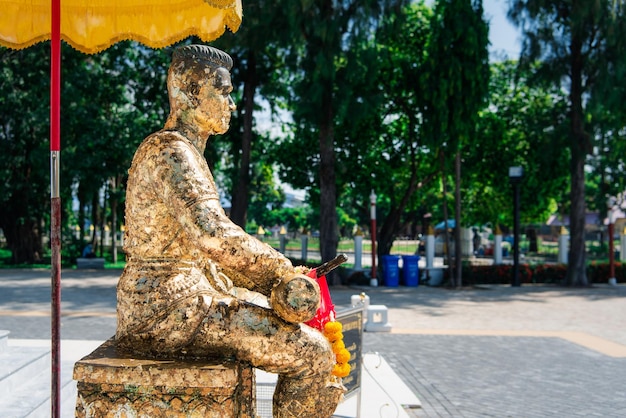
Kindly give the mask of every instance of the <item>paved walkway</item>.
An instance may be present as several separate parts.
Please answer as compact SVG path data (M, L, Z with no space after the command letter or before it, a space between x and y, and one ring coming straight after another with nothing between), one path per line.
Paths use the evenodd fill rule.
M507 286L486 286L472 289L454 290L421 286L416 288L353 288L339 287L330 289L338 309L350 306L350 296L365 291L373 304L383 304L388 307L392 333L364 333L364 352L378 352L420 399L423 409L408 411L414 417L565 417L585 416L624 417L626 413L626 286L598 285L592 288L580 289L525 285L519 288ZM62 339L105 340L115 333L115 285L120 271L83 271L69 270L62 273ZM11 330L11 338L44 339L50 337L50 272L45 270L0 270L0 329ZM379 417L379 412L363 411L363 417Z
M525 285L519 288L507 286L486 286L474 289L452 290L425 287L413 288L362 288L370 297L370 303L388 305L391 334L365 333L365 351L381 353L407 385L417 394L423 407L413 415L419 417L626 417L626 287L602 285L584 289L566 289L558 287ZM349 304L349 297L356 289L332 289L335 304Z

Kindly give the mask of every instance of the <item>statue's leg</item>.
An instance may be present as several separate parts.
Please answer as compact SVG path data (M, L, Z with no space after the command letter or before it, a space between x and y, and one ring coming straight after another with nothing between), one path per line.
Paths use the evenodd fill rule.
M273 416L276 418L328 418L332 416L345 390L345 388L340 383L329 381L327 377L320 376L316 376L308 378L291 378L280 374L275 391L273 402Z
M334 382L331 373L336 360L331 347L323 335L315 329L302 324L291 324L281 319L271 310L232 299L230 300L214 300L209 315L194 339L190 349L196 353L200 349L234 356L268 372L280 374L274 398L274 416L279 417L318 418L331 417L343 393L343 385Z

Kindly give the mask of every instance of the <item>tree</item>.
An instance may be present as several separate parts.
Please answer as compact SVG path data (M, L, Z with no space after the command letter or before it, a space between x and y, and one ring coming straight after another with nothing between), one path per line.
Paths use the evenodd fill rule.
M610 36L606 36L604 53L596 58L602 61L598 62L599 74L595 83L587 106L591 115L588 119L589 127L593 141L593 152L586 162L594 168L587 179L587 203L589 208L605 215L608 209L606 204L609 197L615 197L617 205L623 203L626 198L624 194L626 187L625 174L626 132L626 109L622 103L626 93L626 34L626 7L623 2L613 2L610 12L614 17L607 32Z
M300 171L310 188L312 177L315 181L311 195L319 195L320 225L320 246L322 260L326 261L335 257L338 243L337 194L336 150L343 145L336 142L336 129L342 118L353 116L346 111L355 99L345 92L351 88L342 69L349 64L348 55L356 43L369 39L381 16L391 11L391 6L386 1L348 1L317 0L305 2L289 2L288 23L298 30L298 36L285 61L294 64L291 107L293 114L298 145L292 148L295 160L287 165L303 165L303 169L290 167L289 171ZM339 280L334 275L328 280L334 284ZM394 7L401 5L402 1L392 2ZM317 156L310 154L313 149L319 151ZM361 62L362 69L368 66ZM283 155L283 161L290 157Z
M63 250L65 259L76 257L80 251L69 230L69 222L75 222L72 207L73 198L78 197L80 208L77 221L81 228L85 225L85 212L89 206L92 210L91 219L102 229L108 213L100 205L100 191L109 183L107 200L113 209L111 215L116 228L116 207L123 202L124 178L134 151L141 140L163 123L167 101L165 86L166 62L169 51L153 51L130 42L124 42L94 56L84 55L65 45L63 49L62 118L62 137L61 194L63 204ZM5 235L15 263L41 262L45 252L41 243L49 221L49 101L46 85L49 81L47 44L43 43L21 51L0 50L1 70L3 74L0 84L8 93L0 98L0 111L3 115L0 139L3 150L0 160L0 170L5 180L0 191L0 225Z
M560 88L553 86L544 87L531 84L529 79L534 75L533 71L520 69L516 61L505 61L491 64L491 71L488 106L479 113L477 137L470 147L465 147L463 157L465 165L463 194L464 218L470 225L512 225L513 206L507 172L509 166L522 166L524 170L523 185L521 189L521 207L522 223L542 222L552 213L566 209L563 204L567 189L568 174L566 140L567 127L566 114L566 98Z
M12 263L39 263L43 261L44 251L42 239L46 219L49 212L49 124L49 101L48 97L49 71L46 44L39 44L27 49L16 51L0 48L0 87L4 93L0 97L0 113L2 117L0 124L0 171L2 178L0 185L0 225L12 254Z
M260 165L256 165L258 172L253 175L252 191L249 208L250 216L258 225L271 226L280 221L275 219L271 211L281 209L285 201L285 194L283 190L276 187L274 179L274 171L270 165L266 164Z
M522 29L524 37L520 61L520 65L532 65L536 60L541 63L537 76L540 81L561 86L568 92L569 106L568 118L569 122L570 180L570 249L566 283L573 286L587 286L589 282L586 273L585 238L584 234L586 214L585 193L585 164L591 149L592 140L588 127L586 106L601 73L601 65L607 66L606 55L609 41L616 35L615 29L624 13L614 13L623 9L623 3L610 0L587 1L583 0L562 1L558 0L512 0L509 12L510 19Z
M283 95L288 87L280 77L281 58L286 46L294 47L293 28L285 24L286 18L284 14L291 6L280 2L263 0L246 2L246 16L245 23L236 34L227 33L215 42L216 46L222 48L232 56L234 61L232 81L239 86L241 101L238 113L233 117L241 120L231 124L231 129L221 138L231 144L229 161L233 164L228 167L231 203L230 219L237 224L245 228L250 200L250 187L255 180L252 175L258 160L253 157L255 144L258 149L266 145L256 143L264 138L254 130L254 113L259 110L261 99L265 99L270 106L270 110L274 111L275 97Z
M460 228L461 224L461 150L474 137L478 113L484 105L488 89L489 72L488 55L488 26L483 17L482 3L478 0L440 0L436 3L435 11L431 25L432 32L427 53L429 65L426 72L427 81L425 85L429 86L429 96L424 107L424 115L433 140L441 146L440 155L454 154L455 160L455 217L456 221L455 238L457 245L455 268L455 286L461 286L461 252L458 244L461 240Z
M344 128L354 136L367 139L367 145L357 142L350 160L371 168L371 172L362 173L366 178L354 182L356 190L361 190L361 195L368 197L367 187L375 189L379 197L380 228L377 234L378 244L377 250L379 258L389 253L395 237L408 219L415 223L415 218L405 216L408 211L414 213L420 203L416 197L417 193L434 179L438 169L432 158L432 151L426 147L421 111L423 107L425 87L420 81L420 73L424 71L432 10L421 2L408 6L386 17L380 27L375 41L377 65L373 85L376 89L372 94L381 96L370 110L371 114L369 123L360 122L361 127L349 122ZM350 172L350 177L362 172L356 164ZM364 208L369 209L369 202L365 200ZM359 118L350 120L358 122Z
M117 252L115 236L118 229L119 211L124 200L125 182L132 157L137 147L146 136L162 127L167 111L166 72L170 49L156 50L129 41L119 43L96 55L88 56L68 48L64 51L62 108L63 126L63 151L67 163L63 165L62 188L69 192L75 187L79 204L78 224L84 237L85 210L91 208L91 219L94 230L91 243L102 252L103 248L95 242L96 230L100 229L103 238L105 226L109 226L113 237L112 253L115 261ZM102 190L106 192L101 203ZM72 199L72 195L68 193L67 199Z

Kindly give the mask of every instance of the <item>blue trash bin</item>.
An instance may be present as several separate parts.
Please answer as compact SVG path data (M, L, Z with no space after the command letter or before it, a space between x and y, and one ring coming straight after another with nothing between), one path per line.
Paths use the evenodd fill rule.
M403 284L406 286L410 286L415 287L419 285L419 267L418 263L420 258L418 255L406 255L402 256L403 262Z
M384 286L395 287L399 286L399 263L400 257L395 255L386 255L382 257L383 259L383 270Z

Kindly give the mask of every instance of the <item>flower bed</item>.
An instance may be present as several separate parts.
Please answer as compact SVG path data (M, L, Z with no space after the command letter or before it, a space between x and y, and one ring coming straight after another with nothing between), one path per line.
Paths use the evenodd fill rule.
M492 284L511 284L513 273L513 265L508 264L496 265L477 265L463 264L463 285ZM537 265L519 264L520 283L535 283L560 284L565 281L567 270L567 266L562 264L539 264ZM607 283L609 278L609 263L603 263L591 262L587 268L587 276L590 283ZM615 262L615 277L618 283L626 283L626 264Z

